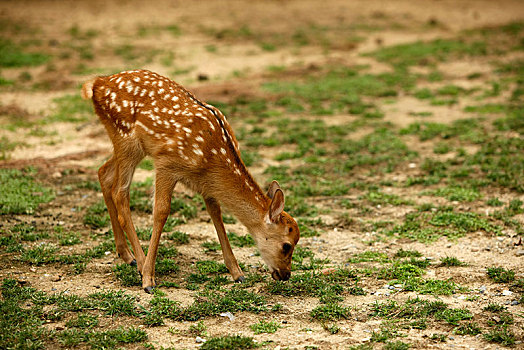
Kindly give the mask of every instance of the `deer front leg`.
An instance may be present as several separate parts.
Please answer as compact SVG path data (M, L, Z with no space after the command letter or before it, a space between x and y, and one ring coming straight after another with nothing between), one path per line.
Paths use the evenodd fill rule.
M176 182L167 170L163 171L158 169L156 173L155 188L155 194L153 214L153 230L144 266L142 272L142 287L147 293L151 293L156 284L155 283L155 265L159 243L162 231L171 209L171 201L172 195Z
M235 282L243 282L245 279L244 275L238 264L238 263L232 251L225 229L222 218L220 204L213 198L205 198L205 202L207 210L214 224L221 246L224 260L227 267Z

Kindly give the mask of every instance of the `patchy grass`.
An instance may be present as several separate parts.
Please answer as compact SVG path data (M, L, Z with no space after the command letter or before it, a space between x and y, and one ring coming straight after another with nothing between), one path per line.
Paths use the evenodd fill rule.
M251 330L256 334L269 333L275 333L281 326L275 321L266 321L262 320L250 326Z
M335 303L330 303L318 306L312 310L310 314L312 318L321 321L335 321L341 319L348 319L351 315L349 307L344 307L339 305Z
M240 142L243 159L263 185L276 178L286 193L286 210L296 217L302 237L294 252L290 281L272 281L249 235L238 234L235 217L223 215L230 243L244 260L245 284L233 284L220 255L220 244L207 233L214 232L201 196L176 195L173 199L155 267L159 283L152 296L144 299L118 290L93 289L76 296L73 289L55 293L32 289L33 276L47 277L43 271L63 276L53 287L63 291L61 283L92 278L130 290L140 290L141 281L136 267L117 263L107 212L92 168L62 169L42 186L35 170L0 170L0 255L6 267L0 302L0 348L159 348L157 343L148 343L147 334L167 328L168 337L193 342L196 336L207 338L202 349L236 349L292 346L284 334L305 331L312 340L306 349L329 347L332 339L344 337L348 320L374 325L368 342L350 349L429 347L451 344L455 334L485 345L510 346L519 341L522 319L514 302L521 302L524 283L513 264L505 265L523 232L523 170L522 59L511 58L521 50L522 23L480 29L445 39L381 46L377 37L377 50L366 55L369 66L349 65L333 57L353 48L362 33L412 29L407 17L401 27L385 12L371 14L369 20L383 24L305 24L283 34L271 25L263 30L248 22L217 28L200 28L217 42L201 44L200 51L226 59L237 42L254 44L249 54L277 57L283 49L298 57L320 47L326 63L300 63L290 66L271 66L261 76L239 67L232 75L231 87L249 80L253 86L213 93L214 103L227 115ZM7 37L0 46L11 51L0 58L2 90L24 94L27 89L39 89L38 93L59 89L62 83L44 81L63 74L64 82L81 79L77 75L107 74L118 69L97 67L98 62L118 62L133 66L158 65L192 83L200 68L183 63L188 58L166 47L190 42L190 27L137 24L130 33L148 42L131 42L116 29L113 36L120 45L108 45L98 28L71 26L60 40L38 38L41 33L1 22ZM74 123L80 133L93 117L91 104L64 90L39 121L11 118L9 108L1 108L7 119L0 141L0 159L31 145L13 135L25 135L51 143L61 141L58 134L47 131L51 123ZM455 244L466 246L473 239L493 239L505 253L478 251L483 258L497 256L496 265L488 262L484 284L490 289L509 289L514 293L510 303L496 292L486 304L477 285L461 275L479 267L470 255L448 256L433 248L460 238ZM130 202L139 238L145 243L151 236L153 178L131 184ZM225 311L244 321L240 331L257 337L239 336L217 337L217 321ZM482 70L450 73L445 63L459 61L483 64ZM303 329L295 329L294 316L287 311L301 301ZM445 24L432 20L416 30L425 35ZM138 165L147 172L154 167L148 158ZM25 42L16 38L15 32L35 37ZM409 110L403 110L406 97L416 103ZM198 79L208 78L220 84L222 77L201 75ZM372 59L386 64L378 74ZM168 37L170 45L156 46ZM97 132L89 131L89 137L98 138ZM51 170L43 167L42 178ZM397 115L408 117L399 123Z
M442 236L446 236L451 239L464 236L467 233L481 230L488 233L497 234L501 231L501 227L490 222L489 218L479 214L468 212L456 212L450 207L442 207L433 212L426 212L423 207L420 211L407 214L403 223L390 229L384 230L384 233L389 236L398 236L426 242L432 242Z
M516 340L515 338L515 334L510 330L506 327L497 327L484 334L485 339L490 342L499 343L504 346L510 346L514 345Z
M51 57L50 55L38 52L28 52L25 48L18 44L13 43L12 41L1 37L0 42L0 67L7 68L17 67L32 66L38 66L43 64L49 61Z
M3 194L0 197L0 214L31 214L35 212L40 204L50 202L54 197L54 191L38 183L35 179L36 172L32 169L28 169L23 171L12 169L0 169L0 192Z
M312 114L332 114L336 112L347 111L354 114L364 114L376 110L376 106L363 101L361 96L384 97L398 96L398 89L408 89L414 84L414 77L404 72L396 71L392 73L384 73L375 75L362 73L357 68L340 66L328 68L328 71L321 75L315 74L307 75L303 81L284 82L280 81L264 84L264 89L274 93L287 93L277 101L277 105L284 107L289 112L294 113L306 111Z
M251 337L246 337L238 335L233 336L216 337L208 339L200 348L204 350L224 350L245 349L249 349L256 348L257 346Z
M515 272L511 270L506 269L502 267L490 267L486 270L488 275L494 282L499 283L506 283L513 282L515 279Z
M110 224L110 220L108 212L104 201L100 201L87 208L87 210L83 220L84 224L88 225L94 228L99 228L108 226Z
M468 265L457 258L452 256L445 256L447 257L443 257L440 259L442 267L443 266L452 267L457 266L461 266Z
M93 110L92 106L88 101L84 101L78 93L73 95L66 95L53 100L55 107L49 115L45 119L45 123L66 122L84 122L93 117Z
M450 40L438 39L433 41L425 42L420 41L415 43L403 44L380 49L367 55L374 57L378 60L402 68L418 65L426 66L429 65L434 65L439 62L448 60L452 58L459 58L465 56L477 56L486 54L486 44L480 41L469 43L458 40Z

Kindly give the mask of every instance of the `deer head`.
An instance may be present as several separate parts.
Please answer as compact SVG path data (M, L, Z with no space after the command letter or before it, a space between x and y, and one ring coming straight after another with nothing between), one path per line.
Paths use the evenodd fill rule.
M276 280L288 280L291 274L291 261L294 248L298 241L300 235L297 223L292 217L283 210L285 201L284 193L277 182L273 181L270 186L267 195L271 201L267 210L262 227L258 233L253 235L254 236L263 259L268 266L272 277Z

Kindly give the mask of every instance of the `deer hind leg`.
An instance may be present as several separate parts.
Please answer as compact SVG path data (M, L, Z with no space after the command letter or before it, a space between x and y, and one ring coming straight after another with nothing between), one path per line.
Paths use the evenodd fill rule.
M207 210L214 224L221 246L224 260L227 267L235 282L243 282L245 279L243 272L240 268L231 248L222 219L221 209L219 203L213 198L204 198Z
M145 256L132 221L130 206L130 187L135 168L143 157L143 155L140 149L135 150L128 148L119 153L125 155L120 158L116 156L116 169L115 180L112 189L112 198L116 208L118 222L125 232L135 255L138 271L141 272L145 261ZM117 153L115 148L115 155Z
M118 220L118 216L116 207L112 197L112 186L114 182L116 173L116 164L114 155L98 170L98 175L104 199L110 216L115 242L117 253L127 264L136 264L136 261L127 244L126 241L124 232Z
M155 189L155 199L153 213L153 230L147 255L142 273L142 285L145 291L150 293L155 285L155 265L160 237L164 226L170 213L171 207L171 200L173 191L176 184L176 180L172 175L171 171L165 169L157 168L156 172Z

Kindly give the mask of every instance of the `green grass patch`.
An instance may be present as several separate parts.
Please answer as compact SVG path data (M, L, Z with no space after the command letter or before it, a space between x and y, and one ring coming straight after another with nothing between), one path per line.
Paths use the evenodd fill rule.
M215 252L220 250L221 248L220 243L216 241L208 241L201 244L201 245L204 249L205 252Z
M421 294L440 295L451 295L457 292L465 290L450 279L446 280L431 279L413 278L408 278L404 283L404 289L407 291L414 291Z
M300 113L306 110L310 113L320 115L347 111L354 114L362 114L376 110L375 106L363 102L361 96L378 97L386 97L397 96L399 89L407 89L413 86L415 77L407 73L398 71L373 75L360 73L358 68L339 66L335 66L320 74L312 74L299 81L277 81L265 83L262 88L281 96L276 104L285 108L289 113Z
M269 333L269 334L274 333L281 327L279 323L275 321L268 321L262 320L257 323L250 325L251 330L256 334Z
M91 329L98 326L99 325L99 321L98 317L93 315L88 314L84 314L80 313L75 319L72 319L66 322L66 327L70 328Z
M347 319L351 316L350 307L344 307L339 305L335 303L330 303L318 306L311 311L310 316L314 319L321 321L335 321L341 319Z
M255 242L253 238L249 235L239 235L233 232L227 232L227 234L230 244L239 247L247 247L254 246Z
M106 206L105 202L103 200L94 204L87 208L86 213L83 220L84 224L85 224L93 228L100 228L108 226L110 223L110 218Z
M196 266L198 271L202 274L217 274L226 273L228 272L227 268L224 263L219 263L215 261L207 260L203 260L201 261L197 261Z
M491 303L487 306L482 309L485 311L496 313L501 312L506 310L506 307L502 305L494 303Z
M36 171L29 169L22 171L14 169L0 169L0 193L3 193L0 197L0 215L9 214L33 214L41 203L46 203L50 201L54 198L54 192L52 189L45 187L37 182L34 177Z
M484 143L479 151L465 159L465 165L473 165L478 166L485 179L493 183L516 191L520 193L524 192L524 139L515 137L497 136L496 136Z
M59 245L64 246L70 246L78 244L82 242L80 236L80 234L76 232L67 232L69 233L65 233L58 235Z
M30 249L24 251L21 256L21 260L28 263L32 265L41 265L51 263L57 261L56 253L60 250L56 247L47 244L45 245L40 245Z
M479 193L477 189L471 188L462 187L454 186L448 186L444 187L441 187L431 191L424 192L424 194L429 194L446 198L450 201L471 202L481 198L481 194Z
M178 272L180 268L179 267L174 260L167 258L159 258L155 263L155 271L158 276L161 276L176 273Z
M516 340L515 335L508 327L500 326L495 328L484 334L484 339L490 342L499 343L504 346L510 346L514 345Z
M189 236L187 233L180 231L175 231L167 235L167 238L174 241L176 243L180 245L189 243Z
M366 251L364 252L355 254L354 256L348 259L348 262L352 263L369 262L378 262L385 263L390 262L390 258L385 253L373 251Z
M349 293L355 287L358 281L358 277L355 271L344 269L337 269L328 274L324 274L314 271L310 271L292 274L291 278L287 282L275 281L271 281L266 284L266 289L270 294L281 295L286 297L295 296L312 296L319 297L321 301L326 303L342 300L341 295L344 293Z
M128 287L129 286L138 286L142 285L140 276L136 267L125 263L117 264L113 269L113 273L114 271L116 277L120 282L124 286Z
M433 41L425 42L420 41L413 43L403 44L382 48L374 52L367 54L367 56L371 56L382 62L388 63L396 67L407 67L417 65L434 65L439 62L445 61L452 58L457 58L467 56L477 56L486 54L486 46L485 42L474 42L470 43L458 40L452 40L438 39Z
M10 158L10 157L9 153L17 148L17 147L26 145L23 142L11 141L5 136L0 137L0 160L5 160Z
M468 265L457 258L452 256L445 256L447 257L443 257L440 259L441 263L442 266L451 267L459 266L463 266Z
M146 331L133 327L129 327L125 328L121 327L116 329L105 331L81 331L77 329L65 330L56 334L59 342L64 346L77 346L83 344L89 345L93 349L114 349L119 345L143 342L148 339Z
M394 257L399 258L405 258L407 257L412 258L416 258L421 257L424 255L418 251L414 250L405 250L402 248L395 253Z
M8 39L0 38L0 67L11 68L15 67L36 66L42 65L50 60L51 56L42 53L34 52L28 52L20 45L14 43Z
M392 228L383 230L386 235L403 237L424 242L431 242L436 240L442 236L446 236L451 239L461 237L470 232L474 232L482 230L488 233L497 234L503 229L499 226L491 223L489 218L482 215L471 212L455 212L452 207L442 207L433 212L418 211L406 214L405 219L403 223Z
M62 122L84 122L90 119L93 114L93 108L91 103L82 99L78 93L73 95L66 95L53 99L55 106L49 115L45 119L45 123Z
M341 160L341 164L337 170L341 173L345 173L356 167L361 167L367 165L372 166L382 164L385 172L391 172L395 166L402 161L408 160L416 156L416 152L410 150L404 142L392 131L386 128L379 128L358 140L344 140L339 143L339 148L338 153L349 157Z
M447 124L432 122L415 122L400 130L401 135L411 134L418 135L420 140L423 141L429 140L438 137L442 139L448 139L456 137L463 141L468 141L476 143L482 143L486 138L487 133L483 128L479 120L479 119L470 118L468 119L459 119Z
M475 336L482 333L482 330L478 324L474 322L465 322L467 323L462 323L453 330L453 334L454 333L458 335L470 335Z
M458 322L465 320L469 320L473 318L473 316L469 310L460 308L456 309L449 308L447 304L439 300L433 301L424 300L417 297L413 299L409 299L402 304L392 300L387 301L383 303L377 302L371 305L371 316L378 316L390 320L399 319L409 321L416 319L428 318L430 317L436 320L441 320L452 325L458 325Z
M246 337L238 335L234 335L232 336L216 337L208 339L199 349L206 350L226 350L249 349L256 348L257 346L252 337Z
M147 333L143 330L132 327L101 331L94 330L99 323L97 316L91 314L92 310L98 311L109 317L126 316L136 316L136 301L134 297L127 295L122 291L103 291L83 297L65 293L49 294L30 287L21 287L15 279L4 279L1 287L2 295L0 302L0 347L7 349L41 349L51 347L75 346L81 344L89 345L92 349L107 348L114 348L118 345L141 342L147 339ZM55 322L63 319L67 312L79 312L78 316L65 321L68 329L51 333L43 326L46 321ZM43 311L45 306L48 311Z
M413 202L408 200L404 199L397 195L384 193L380 191L371 190L365 195L359 197L359 199L364 199L371 203L374 206L387 204L395 206L405 205L409 204L413 204Z
M391 265L380 269L377 276L380 278L389 280L394 279L405 280L409 279L413 277L418 277L424 274L424 269L418 266L410 261L394 261Z
M408 350L410 347L410 345L401 341L397 341L393 342L386 342L383 348L385 350Z
M258 313L267 310L265 297L235 286L227 290L217 289L200 291L197 295L196 299L192 304L186 307L181 307L175 302L161 296L156 296L151 302L151 306L150 311L171 319L178 321L197 321L202 318L210 316L216 316L223 312L237 312L244 311Z
M515 279L515 272L511 270L503 268L504 267L491 267L487 268L487 273L488 277L492 279L494 282L499 283L509 283L514 281Z

